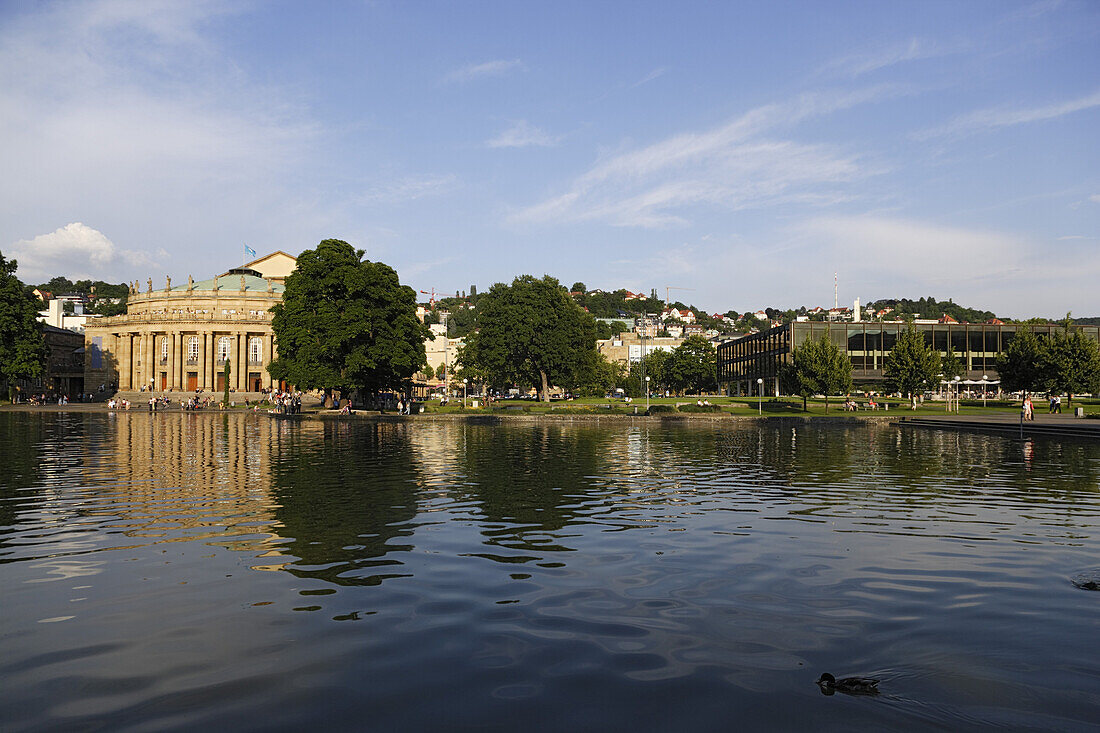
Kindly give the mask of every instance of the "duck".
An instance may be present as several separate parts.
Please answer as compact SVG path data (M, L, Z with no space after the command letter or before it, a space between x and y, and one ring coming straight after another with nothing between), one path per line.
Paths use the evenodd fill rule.
M872 695L880 693L877 687L879 680L861 677L848 677L837 680L831 673L823 673L816 682L820 687L823 694L831 695L837 692L854 695Z

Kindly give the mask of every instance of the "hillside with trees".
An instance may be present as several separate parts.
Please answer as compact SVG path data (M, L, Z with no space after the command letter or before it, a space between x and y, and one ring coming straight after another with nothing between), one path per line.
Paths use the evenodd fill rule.
M908 318L921 319L941 319L945 314L960 322L980 323L997 317L992 311L974 309L955 304L951 298L946 301L939 301L934 297L923 297L917 300L913 300L905 298L897 299L885 299L874 301L868 305L876 311L890 307L895 310L889 317L904 320Z
M125 313L127 300L129 293L129 286L124 283L114 284L99 280L84 279L73 281L63 276L56 276L47 282L37 285L29 285L25 286L29 293L36 288L41 292L49 292L56 296L67 294L80 294L88 300L89 305L86 311L90 313L107 316Z

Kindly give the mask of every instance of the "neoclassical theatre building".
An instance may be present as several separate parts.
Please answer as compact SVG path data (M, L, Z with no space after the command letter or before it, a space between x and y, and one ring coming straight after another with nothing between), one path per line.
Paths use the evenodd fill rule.
M279 250L211 279L174 285L168 277L163 288L154 290L152 280L148 281L144 293L136 282L132 284L125 315L88 320L85 332L85 389L90 392L137 391L142 388L156 392L205 390L221 392L225 387L224 364L230 363L229 387L236 392L255 392L275 386L266 368L276 353L269 309L282 299L285 278L295 269L296 259Z

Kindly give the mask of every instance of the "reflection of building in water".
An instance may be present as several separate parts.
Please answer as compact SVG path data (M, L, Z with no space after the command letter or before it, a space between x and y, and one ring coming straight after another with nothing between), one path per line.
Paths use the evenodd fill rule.
M144 293L133 283L125 315L97 319L86 326L85 390L94 392L102 385L105 389L136 390L142 387L159 391L224 390L226 363L230 366L229 387L238 392L254 392L274 386L266 368L276 354L269 309L281 301L285 278L295 269L296 258L278 251L209 280L172 285L170 277L163 288L154 290L150 279Z
M116 499L104 509L126 517L129 536L146 536L152 532L167 534L166 541L202 539L201 528L210 528L209 538L226 540L223 545L235 549L263 549L276 534L261 535L276 526L272 495L271 456L278 454L277 446L279 423L266 416L183 413L120 412L107 414L113 425L113 461L105 466L99 461L89 470L96 475L90 483L97 485L110 478L111 490L126 495L124 504ZM240 523L248 527L235 534L232 528ZM233 542L240 533L250 535L249 539Z

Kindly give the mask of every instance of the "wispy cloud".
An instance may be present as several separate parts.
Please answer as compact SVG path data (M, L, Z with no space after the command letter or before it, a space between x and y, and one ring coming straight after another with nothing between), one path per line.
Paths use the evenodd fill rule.
M801 252L840 270L842 282L855 283L858 290L850 296L873 297L964 293L968 301L1012 317L1028 317L1062 307L1075 307L1073 299L1094 289L1091 285L1100 274L1100 264L1084 254L1092 244L1069 242L1059 246L1067 249L1056 258L1051 257L1051 249L1025 236L999 230L962 227L915 219L872 215L855 216L825 216L812 218L791 228L792 257ZM790 271L787 287L824 292L819 273ZM767 261L749 262L749 266L766 267ZM766 247L761 257L770 256L775 250Z
M8 256L17 259L20 278L31 283L63 274L73 279L104 277L110 280L118 280L117 271L118 267L151 266L156 262L147 252L120 249L103 233L80 222L73 222L50 233L39 235L29 240L19 240L12 244Z
M285 247L287 233L304 230L313 213L292 212L283 195L288 173L315 141L318 128L276 88L249 82L235 63L217 48L208 29L238 7L237 3L96 1L77 4L47 4L0 26L0 140L0 168L21 173L0 178L0 247L26 233L61 227L39 245L60 242L79 212L93 212L99 226L120 241L152 240L186 255L194 263L195 241L214 241L244 233ZM125 256L119 249L111 263L113 280L142 275L151 262ZM91 235L68 232L69 243ZM66 271L80 260L60 258ZM27 249L30 263L40 248Z
M670 69L667 67L658 67L636 82L630 85L631 89L640 87L664 75Z
M533 146L549 147L557 144L559 138L550 135L541 129L524 120L518 120L500 134L486 142L486 146L490 148L515 148Z
M1100 106L1100 89L1084 96L1054 104L1037 107L1018 108L1000 107L975 111L958 117L944 125L916 133L915 138L922 139L958 135L1016 125L1049 120Z
M514 70L522 68L522 61L517 59L509 60L495 60L467 65L451 71L444 76L444 82L461 83L488 77L500 77Z
M855 158L830 147L764 137L805 120L879 98L892 91L880 87L854 92L803 95L789 102L756 108L713 130L677 135L660 142L601 161L574 181L568 191L515 213L510 220L517 223L576 221L599 221L617 226L655 227L686 223L690 207L701 205L738 209L795 201L813 204L829 204L845 197L839 185L872 173Z
M396 179L370 188L363 192L359 198L363 203L380 203L393 204L420 199L428 196L441 194L453 189L458 179L454 174L436 174L421 176L408 176Z
M1089 197L1089 200L1095 203L1096 203L1100 204L1100 194L1096 194Z
M957 49L926 39L913 38L905 42L883 47L870 51L844 56L826 65L823 71L852 77L856 77L902 63L944 56L957 53Z

